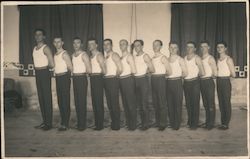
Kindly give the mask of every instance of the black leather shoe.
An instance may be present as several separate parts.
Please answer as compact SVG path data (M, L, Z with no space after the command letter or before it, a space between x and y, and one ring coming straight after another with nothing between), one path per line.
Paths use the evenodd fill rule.
M104 129L103 127L95 127L94 130L96 131L100 131Z
M58 131L66 131L68 128L66 126L62 126L58 128Z
M229 127L225 125L221 125L217 128L220 130L225 130L229 129Z
M139 129L142 130L144 131L149 129L149 126L143 126Z
M36 129L41 129L46 125L43 123L41 124L33 127Z
M160 131L164 131L166 127L159 127L158 130Z
M51 129L52 129L52 127L47 125L45 125L42 129L42 130L47 131Z

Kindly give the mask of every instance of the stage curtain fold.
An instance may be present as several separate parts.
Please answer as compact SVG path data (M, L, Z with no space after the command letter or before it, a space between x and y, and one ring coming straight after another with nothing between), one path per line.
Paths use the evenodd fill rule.
M20 37L19 60L21 64L23 64L26 71L31 72L28 68L28 64L33 64L32 53L33 48L35 44L34 37L34 33L33 33L36 28L43 28L46 32L46 42L52 49L54 54L55 50L53 44L53 38L59 35L63 37L64 43L64 47L71 55L73 51L72 41L75 36L82 38L84 50L87 50L87 38L96 38L99 44L99 48L102 52L103 30L103 13L101 4L77 4L73 5L25 5L19 6L20 16ZM20 75L24 75L21 72ZM32 75L30 72L28 75Z
M246 7L245 3L241 3L236 3L180 3L172 4L171 11L171 40L179 42L180 48L180 52L181 56L185 56L185 43L189 41L193 41L197 43L203 40L207 40L210 42L211 50L211 54L218 58L218 54L216 50L215 46L218 41L223 41L227 42L228 46L228 53L233 59L236 66L237 77L247 77L246 73L247 65L247 41L246 30L247 26L246 19Z

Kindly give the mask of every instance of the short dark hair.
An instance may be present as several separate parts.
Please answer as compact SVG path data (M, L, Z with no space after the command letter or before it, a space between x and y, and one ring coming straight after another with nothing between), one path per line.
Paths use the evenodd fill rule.
M172 44L174 44L178 46L179 46L177 42L175 41L171 41L169 42L169 46Z
M202 40L200 43L200 45L204 43L208 44L206 45L210 45L210 44L208 40Z
M225 45L223 46L227 48L227 45L228 47L227 43L224 41L221 41L217 42L216 46L218 46L220 44Z
M107 38L106 40L105 38L103 42L107 42L106 41L110 42L111 45L113 45L113 43L111 39Z
M46 31L45 30L40 28L36 28L34 31L34 34L38 31L42 32L43 35L46 36Z
M73 41L76 40L80 40L81 44L82 42L82 41L80 37L75 37L74 36Z
M189 41L185 44L190 44L194 45L195 49L197 47L195 42L193 41Z
M98 44L98 43L97 39L92 37L93 38L90 38L89 37L88 42L91 41L95 41L96 44Z
M134 40L133 45L135 42L139 42L142 46L144 45L144 41L140 39L135 39L137 40Z
M157 39L153 42L159 42L161 46L163 46L163 42L161 40Z
M128 44L127 45L129 44L127 40L125 39L121 39L120 42L123 41L124 41Z
M63 40L62 36L58 35L54 37L53 40L57 38L60 38L63 42Z

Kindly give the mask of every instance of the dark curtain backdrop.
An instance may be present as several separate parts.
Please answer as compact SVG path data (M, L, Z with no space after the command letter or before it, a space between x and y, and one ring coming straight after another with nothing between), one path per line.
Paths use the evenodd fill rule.
M85 51L87 48L87 38L96 38L99 44L99 48L102 52L103 28L103 19L102 4L82 4L80 5L41 5L37 6L35 5L23 6L19 6L20 16L20 46L19 57L20 63L24 64L24 69L28 69L28 64L33 64L32 53L33 48L35 44L33 31L37 28L43 28L46 32L46 42L51 48L54 52L55 50L52 44L54 37L59 35L63 37L64 43L64 48L71 54L73 51L72 41L75 36L80 37L83 41Z
M246 69L245 72L243 67L247 65L247 52L246 21L246 7L245 3L188 3L184 4L181 3L177 4L172 4L172 8L171 13L172 13L171 26L171 40L179 42L180 48L180 53L183 57L185 54L185 43L189 41L193 41L197 43L203 40L209 40L211 47L211 54L218 58L215 46L217 42L222 40L228 43L228 53L233 59L236 66L239 66L239 70L244 72L238 71L238 77L240 73L241 73L242 77L246 77ZM245 76L242 75L245 74Z

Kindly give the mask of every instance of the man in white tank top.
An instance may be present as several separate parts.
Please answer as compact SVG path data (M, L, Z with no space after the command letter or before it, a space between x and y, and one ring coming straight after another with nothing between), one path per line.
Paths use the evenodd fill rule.
M217 76L217 68L216 63L214 57L209 54L210 47L208 41L202 41L200 44L200 50L202 54L202 61L203 67L205 71L205 75L201 77L201 83L200 83L202 99L203 101L203 105L205 109L206 114L206 118L205 123L200 126L209 130L213 128L214 127L215 117L215 84L213 78Z
M149 84L149 80L147 74L147 72L151 72L151 73L155 72L155 69L152 63L152 61L148 54L144 53L143 48L144 43L143 40L135 40L133 44L133 46L136 52L136 55L134 56L135 62L136 67L137 71L135 75L136 91L137 105L139 108L141 119L142 124L141 125L141 130L147 130L149 127L149 111L148 102Z
M122 72L122 66L120 58L118 54L112 50L112 40L110 39L106 39L105 38L103 47L106 54L105 60L106 72L104 76L104 83L105 93L107 101L107 106L108 106L111 118L111 129L114 130L119 130L120 128L120 115L119 96L119 80L118 78L119 76Z
M37 128L45 130L50 130L52 127L52 109L53 111L52 104L51 81L51 75L49 71L49 68L53 68L54 66L54 62L52 53L50 49L45 43L45 31L42 29L36 29L34 32L35 36L36 44L33 51L33 59L35 68L35 72L37 91L39 103L40 108L42 116L42 124L34 127Z
M133 75L136 73L136 69L133 55L132 54L128 52L128 41L124 39L122 41L121 39L119 43L120 45L120 49L122 53L121 61L123 69L122 73L120 75L120 88L123 106L125 114L126 122L126 124L128 128L128 130L134 130L136 129L137 119L136 99L135 90L135 83Z
M63 131L67 130L69 126L70 114L70 88L71 78L70 80L71 74L70 74L73 70L73 68L70 57L67 52L67 51L63 49L63 45L64 43L62 38L60 37L55 37L53 43L56 49L56 52L54 56L55 64L55 70L56 86L58 103L60 112L61 120L60 126L57 131Z
M181 117L182 112L183 96L183 85L182 78L187 76L187 70L184 59L178 55L179 49L177 42L171 41L169 44L169 53L170 51L169 63L172 71L172 75L167 76L166 81L167 90L166 88L167 95L168 109L170 123L169 127L170 127L174 130L178 130L180 127L182 116Z
M229 124L231 117L231 92L232 88L230 80L230 77L235 77L234 64L234 63L231 57L227 55L227 44L224 42L218 42L217 45L217 53L218 51L220 57L219 58L217 62L218 71L217 82L217 91L219 102L219 106L221 114L221 124L218 129L225 130L229 128Z
M185 98L188 116L188 123L187 123L190 129L193 130L197 128L199 123L200 100L200 83L199 76L203 76L204 74L204 70L201 59L195 52L196 52L196 44L193 42L187 42L186 47L186 52L187 54L184 59L185 60L188 72L187 76L184 79L184 88Z
M94 130L100 131L101 130L104 128L104 103L103 99L104 93L103 89L104 87L103 74L105 74L106 70L105 71L104 57L102 52L98 51L98 47L97 40L93 38L88 40L88 50L90 51L91 55L90 62L91 60L92 73L90 74L91 92L92 103L95 121L95 126Z
M161 40L155 40L153 43L154 58L153 56L152 61L155 70L154 74L153 72L151 77L152 93L153 103L155 111L155 116L156 128L157 126L160 131L162 131L166 128L167 124L167 108L166 89L166 84L165 77L166 75L170 75L172 72L167 57L160 52L163 44Z
M74 96L76 112L77 120L77 124L76 128L80 131L85 130L86 128L87 107L87 92L88 84L87 73L91 73L91 65L90 60L88 54L84 51L82 49L83 46L82 41L79 37L75 37L73 41L73 47L75 52L72 54L73 74L73 84Z

